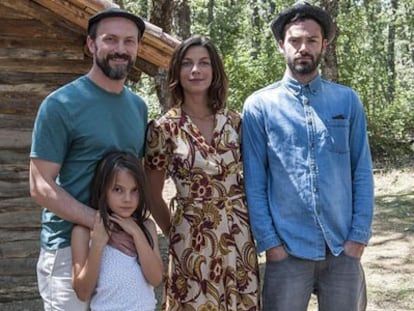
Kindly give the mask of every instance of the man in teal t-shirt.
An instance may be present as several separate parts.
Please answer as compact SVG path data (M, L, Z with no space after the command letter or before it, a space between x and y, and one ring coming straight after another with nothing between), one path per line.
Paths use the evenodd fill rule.
M44 310L87 310L89 305L78 300L71 286L71 259L70 242L71 230L74 223L93 228L96 210L89 207L89 187L97 162L108 152L114 150L129 151L142 158L143 154L145 130L147 123L147 106L142 99L125 87L126 78L136 59L139 42L145 30L145 24L141 18L123 10L112 8L98 13L89 19L87 45L93 56L93 64L88 74L66 85L52 93L42 102L34 125L30 158L30 192L36 203L43 207L41 238L41 248L37 268L39 291L44 303ZM125 245L118 245L119 248L127 247L129 240L125 239Z

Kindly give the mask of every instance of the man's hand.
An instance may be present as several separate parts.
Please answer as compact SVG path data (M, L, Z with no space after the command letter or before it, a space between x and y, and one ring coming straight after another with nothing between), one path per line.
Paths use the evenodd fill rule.
M266 261L280 261L287 258L289 255L286 251L283 245L281 245L267 250L266 253Z
M348 240L348 241L345 242L344 247L344 253L349 256L352 257L357 258L361 258L365 248L365 245L357 242Z
M94 225L92 230L91 231L91 237L92 243L103 248L108 242L109 240L109 236L107 232L103 223L103 221L99 213L96 213Z

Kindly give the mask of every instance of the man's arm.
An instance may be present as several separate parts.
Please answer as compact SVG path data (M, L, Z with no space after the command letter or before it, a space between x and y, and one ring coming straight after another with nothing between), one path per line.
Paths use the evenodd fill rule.
M275 229L270 211L268 196L268 172L269 168L267 154L267 135L265 131L262 113L258 107L257 103L254 103L252 99L248 99L245 104L243 113L242 126L242 150L244 177L250 220L253 234L257 242L258 253L281 245L281 241Z
M352 181L353 211L352 226L348 236L347 240L362 244L355 247L354 243L350 243L357 249L356 252L362 254L361 246L366 245L371 235L371 228L374 210L374 187L373 180L372 163L367 131L367 124L364 109L356 93L353 93L353 102L355 103L351 119L350 138L350 153L351 159Z
M60 165L46 160L35 158L30 159L30 192L32 197L38 205L46 208L54 213L61 218L73 223L85 226L92 229L96 212L95 210L81 203L68 193L62 188L56 184L55 179L60 170Z

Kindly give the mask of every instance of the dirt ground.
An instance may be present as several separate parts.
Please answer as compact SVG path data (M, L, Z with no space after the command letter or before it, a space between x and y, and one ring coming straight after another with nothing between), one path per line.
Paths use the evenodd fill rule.
M375 173L376 207L372 238L366 250L362 260L366 275L368 290L368 306L367 311L414 311L414 168L409 169ZM38 295L35 275L23 279L0 277L0 311L35 311L42 310L42 305ZM164 193L167 200L174 195L174 186L169 179L166 184ZM163 256L166 262L167 243L160 233L160 245ZM317 307L314 296L307 311L316 311ZM161 301L162 286L156 289L157 296ZM264 264L264 258L260 257L260 269L263 270Z

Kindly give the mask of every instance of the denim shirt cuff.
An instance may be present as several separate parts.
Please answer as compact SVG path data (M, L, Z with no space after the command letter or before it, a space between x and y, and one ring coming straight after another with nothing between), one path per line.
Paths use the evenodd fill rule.
M276 247L282 244L281 241L278 236L274 235L270 236L269 236L265 239L257 241L257 250L258 254L259 254L265 251L274 247Z
M371 236L371 234L369 231L365 231L359 230L353 229L348 236L347 240L349 240L361 243L367 245L369 240Z

